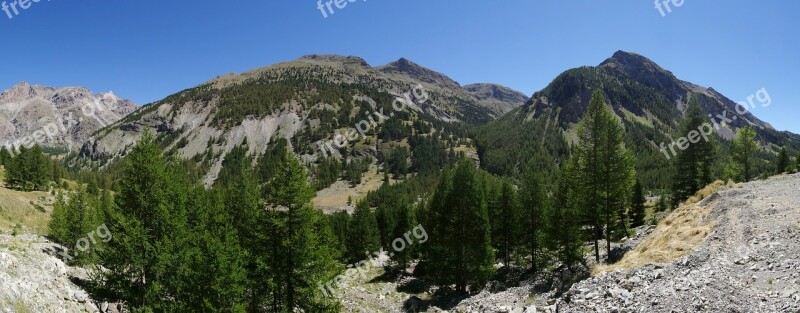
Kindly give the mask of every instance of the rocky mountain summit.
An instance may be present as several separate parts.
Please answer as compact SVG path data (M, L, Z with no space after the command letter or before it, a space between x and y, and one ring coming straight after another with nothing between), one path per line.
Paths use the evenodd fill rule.
M0 145L26 146L29 142L53 148L61 148L80 147L95 131L120 119L138 108L133 102L118 97L111 92L95 94L83 87L69 87L57 88L34 85L23 82L0 94Z
M463 88L482 101L496 110L506 112L518 107L520 107L526 103L529 97L517 91L501 85L486 83L479 83L462 86Z

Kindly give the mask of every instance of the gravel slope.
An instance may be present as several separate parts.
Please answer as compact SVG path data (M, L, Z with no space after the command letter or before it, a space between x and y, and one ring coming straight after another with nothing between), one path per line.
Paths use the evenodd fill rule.
M631 270L614 272L580 282L559 300L558 312L800 312L800 205L800 174L775 177L765 181L747 183L740 188L722 190L706 199L703 204L712 208L708 218L716 224L707 240L691 253L669 264L649 265Z

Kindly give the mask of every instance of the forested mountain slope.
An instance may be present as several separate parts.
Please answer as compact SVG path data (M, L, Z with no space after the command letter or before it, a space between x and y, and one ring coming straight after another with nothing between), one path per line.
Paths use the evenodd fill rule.
M361 58L330 55L310 55L291 62L278 64L240 74L225 75L143 107L124 119L100 131L70 160L86 167L107 165L123 157L145 130L152 130L160 144L167 150L184 159L191 159L198 165L206 183L215 181L228 154L238 147L245 146L245 154L254 158L266 153L267 147L281 139L288 139L292 151L303 159L305 164L315 172L319 188L323 188L336 180L342 170L354 173L350 179L355 185L375 158L381 163L401 164L391 172L396 175L428 169L440 168L449 148L455 151L472 146L467 134L467 127L484 123L521 104L521 94L504 87L496 87L497 92L483 92L480 88L467 90L446 76L403 59L378 67L372 67ZM399 162L384 162L393 158Z
M738 129L748 126L755 128L761 148L759 168L765 168L780 147L787 146L791 151L800 148L800 135L779 131L752 115L760 110L770 110L772 102L767 89L754 86L752 97L735 102L714 90L681 80L649 59L633 53L619 51L598 66L570 69L559 75L544 89L536 93L522 106L483 127L478 133L479 150L483 166L495 174L516 175L530 158L535 156L546 160L547 168L552 172L568 153L570 144L575 142L577 123L584 113L593 90L602 90L615 114L620 118L626 130L626 143L633 151L637 159L637 171L641 180L649 187L667 187L669 158L674 156L669 150L666 154L661 149L662 142L668 148L673 140L688 134L677 134L678 127L691 99L696 98L702 111L709 115L714 128L714 135L721 143L721 154L726 156L728 144ZM746 102L748 107L737 107L737 102Z

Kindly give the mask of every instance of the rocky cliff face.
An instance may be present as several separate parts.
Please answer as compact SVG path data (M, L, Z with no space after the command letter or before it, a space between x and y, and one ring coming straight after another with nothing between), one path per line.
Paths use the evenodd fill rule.
M0 145L13 146L38 144L42 146L54 148L69 148L80 147L95 131L120 119L138 108L131 101L119 98L112 93L104 93L94 94L85 88L79 87L56 88L32 85L22 82L0 94Z

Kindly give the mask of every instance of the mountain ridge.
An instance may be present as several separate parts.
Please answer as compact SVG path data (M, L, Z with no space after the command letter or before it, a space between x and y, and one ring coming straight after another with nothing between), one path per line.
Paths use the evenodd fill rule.
M85 87L50 87L30 84L24 81L0 93L0 145L9 146L31 145L36 144L55 149L63 149L82 145L93 132L124 117L139 108L132 102L118 97L111 92L101 93L93 93Z

